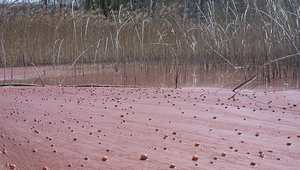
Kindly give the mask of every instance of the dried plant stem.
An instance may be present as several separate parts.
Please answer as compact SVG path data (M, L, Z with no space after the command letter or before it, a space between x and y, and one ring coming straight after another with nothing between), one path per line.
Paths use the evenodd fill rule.
M258 77L258 73L266 66L272 63L282 60L293 57L300 56L300 53L296 53L296 54L289 55L273 60L270 61L261 66L254 75L244 82L242 83L231 91L235 92L236 93L227 99L229 99L234 98L237 93L244 87L253 81ZM236 91L237 89L241 89L240 90Z
M90 18L87 19L87 20L85 32L83 43L84 44L85 44L85 41L87 36L88 26ZM84 47L85 47L86 46L84 46Z
M74 11L74 6L75 0L72 1L72 5L71 9L72 7L71 14L72 12L73 25L74 29L73 30L73 40L72 45L73 43L73 48L76 50L78 48L77 43L77 38L76 27L76 23ZM74 74L76 78L76 65L74 68ZM74 53L73 56L75 57Z
M57 66L59 66L60 54L62 44L64 40L64 38L60 43L58 54L58 57Z
M132 21L134 25L136 31L137 37L138 37L142 52L142 56L144 56L143 47L142 41L141 40L140 35L137 28L136 24L133 19L131 15L130 16L129 12L127 12L128 15Z
M284 32L286 36L287 35L288 38L293 45L297 52L299 53L299 51L297 47L291 37L289 33L289 31L288 33L282 24L281 24L275 19L270 15L263 11L257 9L259 12L264 14L274 21Z
M26 76L26 65L25 56L23 54L23 59L24 73L24 80Z
M96 68L96 62L98 53L98 49L100 44L100 41L103 39L100 39L97 44L97 47L95 52L94 61L94 82L96 79L96 70L95 72Z
M38 86L36 84L32 84L22 83L9 83L7 84L0 84L0 86Z
M44 75L45 77L45 70L43 70L43 75L39 76L41 77L37 79L31 84L35 84L36 81L41 80L42 82L42 79L41 79ZM44 86L44 85L43 84L43 86Z
M41 77L45 75L45 71L44 70L44 74L41 76L39 72L33 63L31 61L31 64L36 71L39 77L35 82L34 80L35 83L37 80L40 80L42 84L43 87L44 85L44 84L41 78ZM32 82L32 84L33 84L33 83Z
M63 79L60 83L60 87L62 85L68 74L73 67L81 56L83 56L88 50L94 46L99 43L100 39L98 42L92 45L88 48L82 53L80 54L82 55L78 56L71 66Z
M73 0L72 3L72 14L73 22L74 30L75 44L75 48L77 48L77 38L76 29L76 25L74 11L74 6L75 0Z
M242 67L237 67L235 66L224 57L219 53L215 50L213 51L217 54L228 63L235 69L237 70L238 69Z
M3 45L3 34L2 32L1 39L1 44L3 56L4 70L4 83L5 85L6 77L6 60L5 51Z
M119 56L119 48L120 44L119 39L119 34L124 25L131 19L129 17L119 28L118 24L119 26L118 22L119 23L121 24L120 19L120 14L122 6L121 4L119 11L119 14L117 19L112 9L112 13L114 17L116 28L116 36L115 41L116 45L115 43L116 53L115 68L115 72L118 73ZM119 21L119 22L117 21L118 19Z
M55 55L54 50L55 52L55 46L58 40L57 39L54 43L53 48L53 56L52 57L53 67L55 70L55 64L56 66L55 61Z

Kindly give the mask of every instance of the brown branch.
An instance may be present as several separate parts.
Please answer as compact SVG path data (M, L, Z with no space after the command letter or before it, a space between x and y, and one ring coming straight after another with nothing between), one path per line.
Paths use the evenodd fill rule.
M44 71L43 69L44 73L42 76L41 76L39 72L36 68L34 64L32 62L31 64L37 72L39 76L40 77L31 84L23 83L8 83L8 84L4 82L3 84L0 84L0 86L36 86L38 85L34 84L36 81L41 80L43 87L44 85L44 84L41 78L45 75L45 69Z
M141 88L141 86L127 85L110 85L106 84L108 85L96 84L81 84L77 85L65 85L65 87L112 87L121 88L125 87L130 88Z
M0 84L0 86L38 86L36 84L32 84L22 83L7 83L5 84Z

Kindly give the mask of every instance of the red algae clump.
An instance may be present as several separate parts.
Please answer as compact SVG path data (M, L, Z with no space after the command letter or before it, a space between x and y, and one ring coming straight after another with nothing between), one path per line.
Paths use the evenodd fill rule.
M16 167L16 165L12 164L10 164L10 168L13 169L17 168Z
M175 164L171 164L170 167L171 168L176 168Z
M224 152L220 155L224 157L228 155Z
M193 161L196 161L200 158L196 155L194 155L192 158Z
M148 156L146 154L142 154L140 159L143 160L147 160L148 158Z
M250 164L250 165L255 166L257 165L256 162L252 161Z
M108 160L107 156L103 156L101 160L103 161L107 161Z

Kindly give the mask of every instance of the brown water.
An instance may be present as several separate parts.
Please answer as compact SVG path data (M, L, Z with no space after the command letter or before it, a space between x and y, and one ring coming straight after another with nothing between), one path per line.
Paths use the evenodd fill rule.
M236 70L229 66L219 66L215 68L206 67L207 69L203 71L203 66L198 63L186 63L177 68L172 65L159 62L146 64L132 63L118 66L118 71L117 73L114 64L98 65L93 65L89 64L81 65L76 65L68 74L62 84L65 85L93 84L104 85L115 85L157 87L175 87L176 77L176 73L178 69L178 87L223 87L232 89L240 84L250 77L254 72L245 71L245 69L241 68ZM295 70L291 70L287 71L287 78L278 79L278 78L271 79L271 83L266 83L266 81L261 75L247 86L246 87L247 89L278 90L299 89L300 80L299 79L299 74L293 79L293 72L295 75ZM16 68L6 68L6 83L32 83L39 77L33 67L22 68L18 67ZM65 65L60 66L49 66L37 67L41 75L45 69L45 76L42 78L45 85L51 85L58 86L65 76L70 67L71 66ZM4 74L3 67L0 71L1 80L0 83L3 84ZM41 84L40 79L35 83Z

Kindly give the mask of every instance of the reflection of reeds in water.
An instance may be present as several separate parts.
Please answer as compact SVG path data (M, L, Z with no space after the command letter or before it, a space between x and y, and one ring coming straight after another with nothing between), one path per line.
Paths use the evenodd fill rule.
M265 63L290 54L299 53L300 42L299 33L299 9L287 11L284 5L276 2L262 1L263 7L255 2L250 2L241 8L237 8L236 4L228 1L219 6L211 1L207 1L205 11L195 2L193 16L187 12L192 6L187 7L185 3L176 5L150 4L148 11L143 10L131 11L121 6L118 11L111 11L111 15L108 19L95 11L76 10L66 7L62 9L50 8L42 8L37 5L33 7L29 4L21 6L20 4L8 5L1 9L1 31L3 44L1 65L22 66L22 55L26 57L27 65L31 62L37 65L45 65L74 64L73 75L84 74L83 63L92 63L97 66L101 62L103 69L107 63L115 63L115 73L119 73L119 64L126 65L134 63L136 67L140 66L148 72L149 63L157 61L171 65L170 72L174 73L175 78L173 85L177 86L182 72L186 69L186 64L191 62L198 63L199 70L217 69L221 63L222 67L244 70L244 80L248 79L254 73ZM293 69L293 78L299 79L299 57L288 58L288 59L272 63L261 70L261 74L268 83L274 78L287 78L289 70ZM125 71L124 76L129 76ZM139 70L133 70L135 74ZM194 74L202 74L198 72Z
M88 84L109 85L136 86L174 88L176 80L176 71L172 63L166 63L154 61L148 63L147 70L143 68L146 66L139 66L133 63L127 63L127 65L120 63L119 66L119 74L115 74L115 63L106 64L105 68L102 68L102 65L84 64L83 65L85 72L85 76L79 74L75 77L70 74L66 77L63 83L65 85ZM178 69L178 87L221 87L233 89L244 81L244 69L225 68L226 64L220 65L214 69L204 70L199 67L199 63L193 63L187 61L187 62L181 64L185 67ZM245 88L249 89L256 88L254 89L284 90L288 89L299 88L299 82L292 78L293 74L293 70L287 70L287 78L281 79L275 79L269 84L264 83L265 79L260 76L258 77ZM59 85L69 69L71 65L61 65L54 70L52 66L37 66L37 70L41 71L44 70L48 71L48 76L43 77L43 81L45 85ZM42 85L38 78L36 71L33 67L29 67L26 74L32 78L24 80L21 76L19 80L15 80L11 83L18 83L20 82L29 84L35 81L38 84ZM16 76L18 72L23 73L23 68L15 68Z

